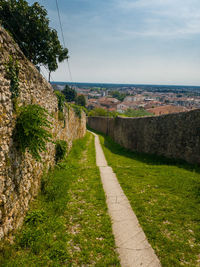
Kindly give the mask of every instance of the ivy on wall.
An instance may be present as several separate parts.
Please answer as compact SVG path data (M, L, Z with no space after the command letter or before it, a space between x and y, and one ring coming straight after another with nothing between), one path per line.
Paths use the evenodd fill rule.
M19 86L19 65L17 60L14 60L12 56L11 55L8 64L6 66L7 75L10 80L10 84L11 98L13 103L13 107L16 112L17 101L17 97L18 98L20 93Z

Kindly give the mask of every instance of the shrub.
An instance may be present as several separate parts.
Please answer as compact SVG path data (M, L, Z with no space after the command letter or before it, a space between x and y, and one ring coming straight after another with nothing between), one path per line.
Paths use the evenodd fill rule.
M55 161L57 162L63 159L64 159L65 155L66 155L68 146L66 141L62 140L57 140L56 143L56 148L55 157Z
M13 138L17 145L18 150L24 154L27 149L30 154L37 160L41 160L40 152L46 151L46 142L52 142L52 135L44 128L51 128L51 123L48 119L48 113L45 109L38 105L26 105L28 106L21 107L19 111L20 112L17 118Z

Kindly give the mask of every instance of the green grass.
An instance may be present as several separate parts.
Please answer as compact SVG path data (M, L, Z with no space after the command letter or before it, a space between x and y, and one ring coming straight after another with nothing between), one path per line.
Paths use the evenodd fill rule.
M161 261L163 267L185 266L194 267L200 266L200 169L196 167L183 162L176 162L161 157L136 153L128 151L112 141L109 137L100 136L100 140L109 165L113 168L124 191L129 200L132 207L137 216L142 227L150 243Z
M41 186L41 192L37 198L33 203L27 215L23 226L16 236L14 244L4 243L0 245L0 266L102 266L120 266L117 254L115 250L114 239L112 233L110 219L107 212L105 198L100 179L99 171L95 164L94 138L91 134L87 134L85 138L76 141L70 153L65 162L60 163L60 167L50 172L43 178Z

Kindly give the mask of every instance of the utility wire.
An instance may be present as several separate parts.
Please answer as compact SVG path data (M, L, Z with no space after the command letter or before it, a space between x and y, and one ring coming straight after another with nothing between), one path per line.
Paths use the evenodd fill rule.
M59 21L61 32L63 43L65 49L66 47L65 40L63 32L63 28L62 26L60 13L58 4L58 0L56 0L56 4L57 10ZM69 62L68 58L67 57L67 64L70 78L71 82L73 82L72 75Z

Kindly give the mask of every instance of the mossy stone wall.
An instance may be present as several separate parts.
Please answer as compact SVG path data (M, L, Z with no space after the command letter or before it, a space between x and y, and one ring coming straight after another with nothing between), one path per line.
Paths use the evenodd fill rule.
M9 237L22 223L31 199L38 193L40 182L44 169L47 170L55 164L55 145L51 143L47 143L47 152L42 153L42 162L37 162L28 152L24 155L20 154L16 149L12 136L16 120L16 114L11 96L10 85L10 80L7 74L6 67L11 57L18 62L19 70L19 96L17 100L19 106L30 104L36 104L40 105L48 110L52 117L49 117L53 125L51 130L55 141L59 139L67 141L69 149L72 145L73 140L84 136L86 131L86 115L82 113L81 119L76 115L72 108L64 108L64 116L65 122L58 119L58 111L57 98L54 94L52 87L43 77L38 71L33 64L28 61L8 33L4 29L0 27L0 239L6 236Z

